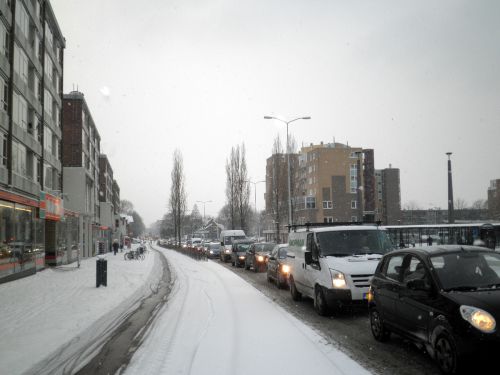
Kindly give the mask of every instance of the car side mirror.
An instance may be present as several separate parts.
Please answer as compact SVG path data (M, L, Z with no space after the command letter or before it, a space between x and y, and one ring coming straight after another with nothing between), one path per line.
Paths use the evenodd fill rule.
M312 264L312 253L309 251L308 251L304 253L304 256L306 265L308 265Z
M270 259L268 260L273 260L273 261L277 259L273 256L272 256L268 258Z
M408 289L416 291L429 291L432 289L426 284L425 280L421 279L414 279L416 280L411 280L406 283Z

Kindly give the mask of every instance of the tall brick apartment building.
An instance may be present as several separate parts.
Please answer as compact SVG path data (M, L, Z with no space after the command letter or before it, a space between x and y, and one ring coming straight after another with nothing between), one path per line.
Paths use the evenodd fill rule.
M319 222L326 223L359 221L372 222L380 220L385 224L397 224L401 214L399 170L391 168L375 172L374 150L337 143L322 144L302 147L300 153L292 155L294 173L292 177L293 223ZM268 221L264 232L268 240L276 239L275 234L280 233L279 241L284 241L283 235L288 218L287 212L282 211L279 222L272 220L276 212L276 207L286 208L287 198L286 190L282 196L284 200L281 204L272 203L273 192L272 187L276 185L286 186L286 155L274 155L267 160L266 173L266 210ZM276 165L280 165L281 171L276 171ZM277 177L282 181L276 181Z

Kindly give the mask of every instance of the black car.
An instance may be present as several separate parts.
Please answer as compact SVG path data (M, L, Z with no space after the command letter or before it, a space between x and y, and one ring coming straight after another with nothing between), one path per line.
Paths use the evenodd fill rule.
M369 304L371 331L376 340L381 341L388 340L392 331L408 338L423 346L436 361L443 373L451 374L461 370L468 357L472 354L483 353L500 348L500 332L496 328L496 320L500 320L500 254L482 247L451 245L398 250L387 254L382 258L372 279L368 298Z
M287 252L288 244L277 244L274 248L270 254L269 259L267 265L267 278L268 282L274 280L279 288L288 286L288 277L290 273L290 265L287 264Z
M232 266L241 267L245 266L246 253L249 248L253 243L255 241L249 240L237 240L233 241L231 251L232 249L231 256L231 260Z
M258 272L263 271L267 268L266 263L268 256L276 245L275 243L267 242L261 242L252 244L246 254L245 269L250 270L248 269L253 268L254 272Z
M221 246L220 242L209 242L211 243L207 243L206 246L207 256L212 259L219 258L220 254Z

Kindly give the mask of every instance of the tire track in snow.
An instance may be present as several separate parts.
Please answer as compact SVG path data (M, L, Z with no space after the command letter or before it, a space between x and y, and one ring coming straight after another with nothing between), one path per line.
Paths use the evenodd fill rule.
M235 374L235 368L238 364L237 352L238 348L236 313L233 300L224 282L213 268L214 264L210 262L199 262L171 250L164 250L175 278L175 286L166 305L162 307L161 315L152 328L152 334L147 338L152 342L146 342L144 348L154 344L155 350L151 352L145 352L145 348L138 349L137 358L133 358L131 365L127 370L127 374L160 373L167 373L178 372L184 374L204 373L203 358L208 352L203 348L207 335L227 335L227 339L223 340L224 348L217 348L217 358L223 353L222 361L218 361L217 374ZM224 307L223 315L218 314L219 306ZM219 291L214 295L209 294L210 289ZM214 288L208 288L207 283L213 284ZM189 318L195 316L195 321Z

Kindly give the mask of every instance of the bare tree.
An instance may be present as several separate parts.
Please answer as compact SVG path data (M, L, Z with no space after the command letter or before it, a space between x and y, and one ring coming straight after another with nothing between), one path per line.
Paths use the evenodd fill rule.
M229 222L231 229L235 229L236 219L236 190L237 192L236 185L237 175L236 170L235 159L239 159L239 155L236 154L236 150L232 147L229 160L226 160L226 194L229 217Z
M287 186L287 164L286 157L279 135L277 135L273 142L272 155L272 168L273 172L271 186L272 212L273 220L276 226L276 242L279 242L281 222L286 215L288 207L287 204L288 195Z
M239 168L237 176L237 186L238 208L240 223L240 228L247 230L248 220L250 212L249 200L250 194L250 185L248 181L248 177L246 161L246 152L244 142L241 147L240 152Z
M187 201L185 189L185 179L183 169L183 160L181 152L176 148L173 155L173 168L171 174L171 181L172 183L169 203L172 215L175 236L177 243L181 243L181 228L186 209L186 201Z
M248 223L248 217L250 213L249 199L250 193L247 171L245 146L242 143L241 149L239 145L231 149L230 159L226 163L226 192L227 204L229 207L231 222L231 228L235 229L237 221L240 228L246 230Z
M131 201L125 200L121 200L120 203L120 209L121 213L128 214L126 215L131 215L134 210L134 206Z
M487 200L483 199L477 199L472 203L471 208L479 210L480 209L488 209L488 204Z
M406 202L403 206L403 210L412 211L420 210L422 209L419 204L415 201L411 200L413 201Z
M467 202L462 198L457 198L454 202L454 209L457 210L462 210L468 208Z

